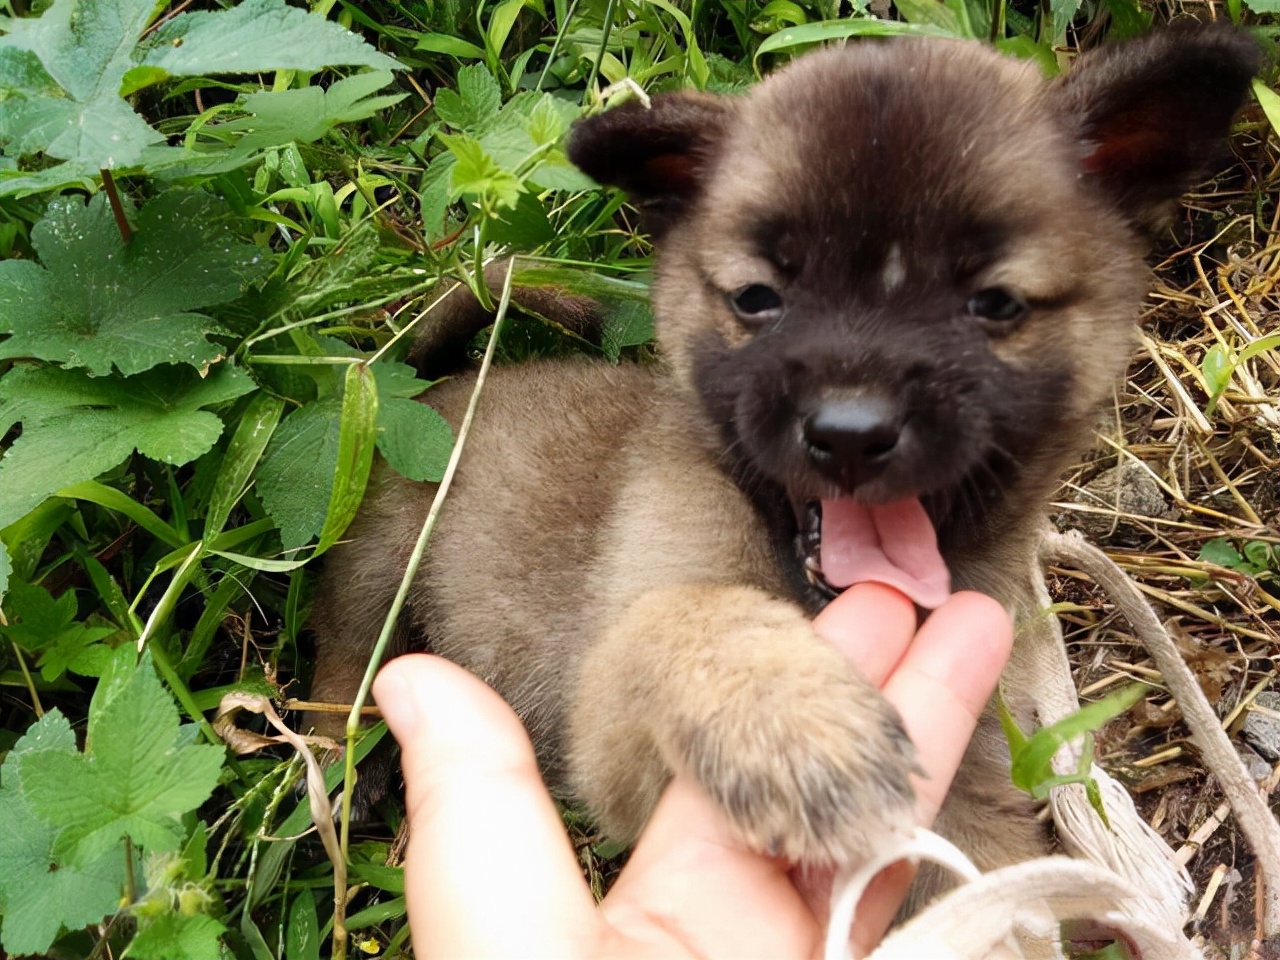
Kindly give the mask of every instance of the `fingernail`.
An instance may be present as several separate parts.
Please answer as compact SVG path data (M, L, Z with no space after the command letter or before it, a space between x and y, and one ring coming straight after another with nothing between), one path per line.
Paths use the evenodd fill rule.
M375 698L381 714L398 741L412 736L418 729L420 719L411 687L407 679L393 668L383 670L375 680L374 687Z

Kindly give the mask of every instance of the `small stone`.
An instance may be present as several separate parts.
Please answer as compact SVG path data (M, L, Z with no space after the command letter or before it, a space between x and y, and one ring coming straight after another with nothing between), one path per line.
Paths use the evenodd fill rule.
M1059 526L1081 530L1090 540L1121 546L1138 546L1149 539L1149 535L1138 524L1117 518L1115 514L1158 519L1177 519L1181 512L1169 503L1163 491L1147 471L1140 466L1127 461L1104 471L1082 487L1069 493L1068 500L1090 508L1090 512L1066 510L1057 516Z
M1273 762L1280 760L1280 718L1249 709L1241 731L1243 738L1264 757ZM1280 693L1272 692L1259 693L1254 702L1258 705L1280 714Z

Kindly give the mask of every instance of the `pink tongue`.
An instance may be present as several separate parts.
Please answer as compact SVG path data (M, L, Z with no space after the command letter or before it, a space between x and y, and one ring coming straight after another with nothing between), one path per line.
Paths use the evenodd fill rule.
M883 505L869 506L848 498L822 500L822 517L820 563L823 575L831 586L842 588L861 582L878 582L898 589L921 607L931 609L941 606L950 594L949 572L938 550L936 534L920 500L912 498Z

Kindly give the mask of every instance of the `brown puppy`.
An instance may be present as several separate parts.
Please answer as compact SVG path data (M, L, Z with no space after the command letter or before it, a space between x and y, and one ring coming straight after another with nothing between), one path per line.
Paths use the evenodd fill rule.
M625 187L648 216L660 250L653 300L664 364L659 369L552 361L504 369L490 383L460 472L401 624L403 645L429 648L468 667L503 694L526 722L553 789L583 802L611 836L630 841L642 828L672 770L691 772L754 845L805 862L844 861L868 851L884 829L911 821L913 751L892 708L811 630L809 619L833 589L867 577L897 583L925 607L939 604L951 582L1026 608L1026 572L1044 499L1082 444L1130 349L1131 328L1146 282L1141 236L1217 150L1258 63L1254 43L1232 30L1194 27L1167 31L1083 57L1066 80L1047 84L1032 65L1003 58L982 45L943 41L867 42L805 56L740 99L681 93L614 109L578 125L569 148L574 161L600 181ZM382 471L346 546L333 552L318 592L316 700L349 701L435 489ZM1034 853L1037 834L1027 819L1015 822L997 746L982 741L954 791L947 818L953 837L986 868ZM427 399L456 424L471 385L463 378L432 390Z

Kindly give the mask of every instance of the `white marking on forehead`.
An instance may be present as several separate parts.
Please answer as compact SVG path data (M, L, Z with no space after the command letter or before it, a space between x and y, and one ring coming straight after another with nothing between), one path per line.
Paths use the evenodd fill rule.
M889 246L882 269L880 277L883 290L887 294L893 293L906 280L906 269L900 244L895 243Z

